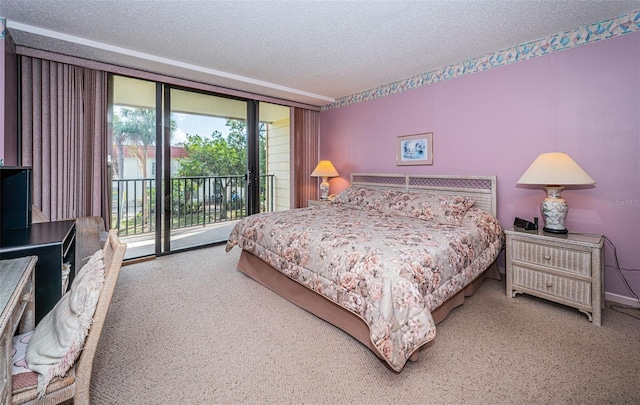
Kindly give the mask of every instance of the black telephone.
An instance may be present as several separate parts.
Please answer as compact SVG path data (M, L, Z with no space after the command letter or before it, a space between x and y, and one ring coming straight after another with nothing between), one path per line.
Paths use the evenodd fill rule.
M536 216L533 223L527 220L526 220L516 217L514 221L514 227L519 228L526 230L538 230L538 219Z

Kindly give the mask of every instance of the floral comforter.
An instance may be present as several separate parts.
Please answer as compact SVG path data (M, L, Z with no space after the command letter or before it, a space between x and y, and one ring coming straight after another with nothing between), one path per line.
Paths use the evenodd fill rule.
M496 218L472 207L474 201L463 198L352 188L344 191L328 206L257 214L244 218L232 230L226 247L227 251L237 246L252 253L289 277L359 316L369 325L371 341L392 369L400 372L413 352L436 336L436 328L430 312L471 282L495 260L503 245L503 231Z

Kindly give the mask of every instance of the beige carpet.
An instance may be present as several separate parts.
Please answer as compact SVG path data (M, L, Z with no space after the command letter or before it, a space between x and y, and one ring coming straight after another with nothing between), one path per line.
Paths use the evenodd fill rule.
M605 308L602 327L592 326L584 315L576 310L521 295L508 303L502 282L490 280L439 326L435 343L416 363L409 363L399 375L389 370L372 352L340 330L293 305L234 269L240 252L237 248L227 255L222 245L126 266L122 270L95 359L92 383L92 404L202 404L235 403L352 404L458 404L589 403L640 404L640 321Z

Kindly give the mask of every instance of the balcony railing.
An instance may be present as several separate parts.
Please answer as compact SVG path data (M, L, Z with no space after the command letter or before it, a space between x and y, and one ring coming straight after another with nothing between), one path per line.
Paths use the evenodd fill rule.
M243 175L237 176L200 176L171 178L170 209L172 229L206 225L236 220L246 216L246 181ZM155 179L149 178L133 179L112 180L112 227L118 229L119 235L126 236L152 232L156 231L156 198ZM262 175L260 179L260 212L274 211L274 175Z

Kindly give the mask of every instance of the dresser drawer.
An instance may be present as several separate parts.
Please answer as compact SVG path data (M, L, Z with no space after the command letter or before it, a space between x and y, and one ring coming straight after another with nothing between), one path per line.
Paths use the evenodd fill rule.
M554 297L590 308L592 305L592 299L591 295L592 287L591 283L566 277L550 274L514 264L512 265L512 289L517 290L521 287L547 295Z
M513 249L511 253L513 260L535 264L569 272L586 276L591 276L591 253L588 251L583 251L541 244L520 240L513 240L512 245Z

